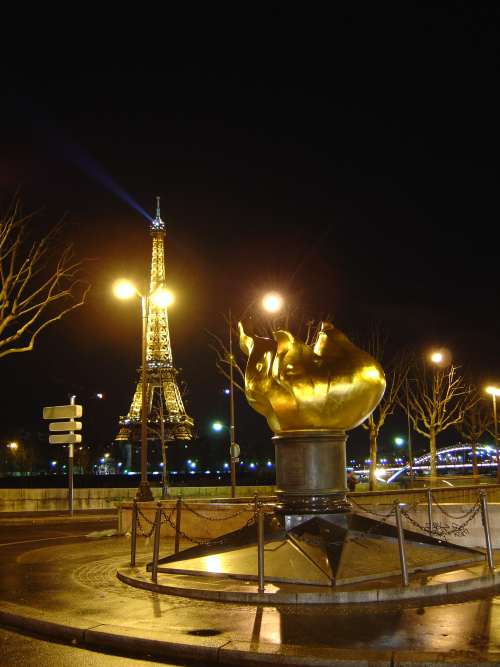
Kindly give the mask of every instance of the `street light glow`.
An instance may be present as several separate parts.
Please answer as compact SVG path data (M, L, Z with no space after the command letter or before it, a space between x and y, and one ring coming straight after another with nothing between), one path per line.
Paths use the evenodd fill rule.
M436 351L431 354L430 358L433 363L438 364L442 363L444 358L442 352Z
M270 313L276 313L282 309L283 303L283 299L280 294L275 292L271 292L266 294L262 300L262 305L265 310Z
M394 443L398 446L399 446L403 445L405 441L404 440L403 438L398 436L394 438Z
M221 422L217 421L216 421L212 423L212 428L215 432L219 432L223 429L223 425Z
M165 308L169 306L173 303L174 299L173 293L169 290L163 287L159 287L151 296L151 300L153 304L157 307L161 308Z
M125 300L130 298L134 296L137 292L136 288L132 282L126 279L120 279L115 282L113 286L113 290L114 294L117 298Z
M485 389L486 393L487 393L493 396L500 396L500 388L492 385L491 386L487 386Z
M18 444L17 442L10 442L7 446L11 451L15 451L17 450L19 445Z

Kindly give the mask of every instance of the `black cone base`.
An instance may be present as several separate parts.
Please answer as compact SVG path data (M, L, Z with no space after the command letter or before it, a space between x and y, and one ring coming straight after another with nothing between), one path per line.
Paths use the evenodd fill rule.
M265 515L265 582L329 586L348 584L401 574L396 528L357 514L356 513L306 517L291 517L294 521L301 520L295 527L285 530L282 521L275 515ZM179 574L206 575L219 575L248 580L258 579L256 528L253 524L218 539L216 544L195 547L160 560L158 571ZM409 573L466 565L484 559L484 555L476 550L447 544L431 537L405 530L405 550Z

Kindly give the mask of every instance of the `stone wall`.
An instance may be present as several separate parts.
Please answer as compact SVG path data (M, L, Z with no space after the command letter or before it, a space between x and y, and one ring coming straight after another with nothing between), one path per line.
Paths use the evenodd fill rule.
M0 489L0 512L63 511L67 509L68 490L64 489ZM74 510L86 510L93 509L97 510L117 508L122 501L133 500L137 491L135 488L82 488L74 489ZM180 495L186 498L206 499L211 498L230 498L230 487L169 487L171 497L175 498ZM239 496L270 495L274 494L274 487L264 486L253 486L249 487L238 487L237 491ZM154 497L159 499L161 494L161 488L152 487Z

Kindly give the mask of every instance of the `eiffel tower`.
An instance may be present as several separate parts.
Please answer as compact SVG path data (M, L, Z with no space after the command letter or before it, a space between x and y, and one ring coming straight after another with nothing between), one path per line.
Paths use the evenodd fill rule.
M187 415L177 381L178 371L174 366L169 332L167 307L155 305L152 299L148 299L149 303L146 327L146 391L148 414L148 439L158 439L157 435L153 437L149 429L156 426L156 432L160 421L159 415L163 415L164 431L164 439L171 442L178 440L186 441L192 439L194 424L193 419ZM160 199L158 196L156 216L150 223L150 231L152 238L152 254L150 284L150 296L157 288L165 285L165 255L164 251L165 225L160 216ZM131 465L131 444L140 441L140 434L142 399L142 366L139 370L139 379L128 414L119 418L120 430L114 441L128 443L127 468ZM153 412L153 405L161 406L159 410Z

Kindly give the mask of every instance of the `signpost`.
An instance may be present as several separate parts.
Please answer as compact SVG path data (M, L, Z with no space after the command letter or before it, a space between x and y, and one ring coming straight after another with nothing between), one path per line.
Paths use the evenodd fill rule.
M68 468L68 505L69 513L73 516L73 474L74 444L82 443L82 436L74 431L78 431L82 429L82 423L74 419L82 416L82 406L75 404L75 398L74 394L70 399L70 405L58 406L49 406L43 408L43 418L47 420L58 419L65 419L68 421L60 422L50 422L48 431L57 433L49 436L49 444L68 444L69 463Z

